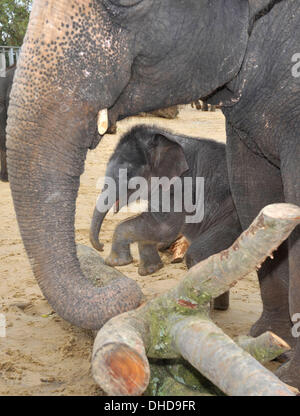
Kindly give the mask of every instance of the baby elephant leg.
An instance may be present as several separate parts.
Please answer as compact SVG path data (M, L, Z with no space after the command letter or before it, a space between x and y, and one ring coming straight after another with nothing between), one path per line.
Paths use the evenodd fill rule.
M130 241L126 237L126 220L118 225L115 231L113 236L112 245L110 253L106 259L105 258L105 263L110 266L114 267L115 266L123 266L131 263L133 260L130 250Z
M141 264L139 270L140 274L145 275L150 274L162 267L162 263L157 250L157 243L169 241L176 238L180 231L180 221L174 221L173 215L165 213L154 213L146 212L124 221L118 225L114 233L111 252L109 256L106 260L106 264L113 266L129 264L132 260L130 252L130 243L139 242L139 251L141 259ZM173 225L169 224L171 219Z

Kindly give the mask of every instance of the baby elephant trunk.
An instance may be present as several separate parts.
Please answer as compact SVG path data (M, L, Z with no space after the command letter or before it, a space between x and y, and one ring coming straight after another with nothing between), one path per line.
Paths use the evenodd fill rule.
M99 236L102 225L105 218L107 214L111 208L114 204L119 202L114 199L108 197L109 201L108 205L105 205L105 200L107 196L102 192L98 200L93 214L92 221L90 229L90 241L92 245L95 249L99 251L103 251L103 244L99 240Z

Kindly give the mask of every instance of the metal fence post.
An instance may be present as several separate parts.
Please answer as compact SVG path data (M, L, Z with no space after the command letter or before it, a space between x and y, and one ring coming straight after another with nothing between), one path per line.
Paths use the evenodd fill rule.
M10 46L0 46L0 77L5 77L6 74L7 64L9 67L14 65L18 60L20 51L20 47Z
M6 75L6 62L5 53L0 53L0 77L5 77Z
M13 66L14 64L14 49L12 48L10 48L8 52L9 62L9 66Z

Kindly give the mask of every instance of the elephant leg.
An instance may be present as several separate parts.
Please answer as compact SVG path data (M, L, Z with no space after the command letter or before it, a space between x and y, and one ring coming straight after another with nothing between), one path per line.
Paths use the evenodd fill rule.
M207 102L203 102L202 109L202 111L208 111L209 110Z
M210 228L200 235L190 246L186 254L186 262L188 269L203 260L214 254L222 251L230 247L239 235L240 235L241 229L236 217L234 217L225 223L220 223ZM227 310L229 306L229 291L216 298L213 302L214 309L223 310Z
M163 242L174 241L180 232L182 222L178 219L184 216L180 213L156 213L146 212L124 221L119 224L116 229L114 234L111 252L109 256L106 260L106 263L113 266L127 264L133 260L130 254L130 244L138 241L141 260L140 270L142 275L150 274L162 267L162 265L157 248L158 243Z
M139 249L140 261L138 272L141 276L149 275L155 272L163 267L163 264L159 255L157 247L157 243L153 243L143 242L140 241L138 244Z
M230 305L230 291L227 291L218 297L213 300L213 308L216 310L224 310L224 311L228 309Z
M291 360L286 365L279 369L278 375L283 381L300 389L300 332L299 328L300 316L300 227L298 226L291 235L288 241L289 247L289 301L290 315L295 325L292 332L293 337L297 343ZM300 188L299 184L300 172L300 167L299 163L300 157L300 145L298 137L292 139L292 144L286 141L287 149L281 156L281 168L284 192L286 202L300 206Z
M227 125L227 157L230 186L242 228L246 229L264 206L273 203L284 202L283 188L280 169L272 165L264 158L252 152L240 139L236 131ZM272 331L294 346L295 342L291 335L291 323L289 311L288 291L289 282L288 247L285 241L274 254L274 260L267 259L258 272L263 308L262 314L258 321L253 325L250 332L251 336L257 336L268 330Z
M125 265L130 264L133 260L130 250L130 246L132 238L130 238L132 233L130 229L134 227L134 223L137 217L134 217L119 223L116 228L113 235L112 244L111 250L109 256L105 259L105 263L110 266L114 267L115 266L121 266Z
M0 176L2 181L7 182L8 180L7 163L6 151L4 150L0 150L1 156L1 172Z

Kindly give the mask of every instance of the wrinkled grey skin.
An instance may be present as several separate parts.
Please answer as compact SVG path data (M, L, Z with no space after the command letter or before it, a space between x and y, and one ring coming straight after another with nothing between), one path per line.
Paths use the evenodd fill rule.
M138 242L140 260L139 275L147 275L153 273L163 266L157 249L158 243L166 243L175 241L180 234L184 235L191 244L186 254L186 263L189 268L197 263L214 254L230 247L242 232L235 207L230 193L226 162L225 145L211 140L176 135L156 127L139 125L124 134L107 164L106 177L110 177L116 184L118 190L120 185L119 175L120 169L128 169L127 183L121 182L121 186L126 187L128 199L134 191L128 188L129 179L136 177L142 177L150 184L152 177L165 177L169 179L179 176L183 182L185 178L193 178L192 195L196 195L195 177L204 178L205 183L204 192L204 218L195 223L188 223L185 217L195 215L195 212L187 212L184 208L184 197L180 198L183 208L182 212L174 212L174 189L172 189L171 204L171 212L154 212L151 208L151 190L149 185L148 204L148 211L124 221L117 226L113 236L111 252L105 263L111 266L120 266L131 263L133 259L130 252L130 243ZM103 200L107 197L105 192L100 195L99 200L95 208L90 233L90 240L95 249L102 250L102 245L99 241L99 233L103 221L110 207L105 212L99 212L98 208L103 207ZM229 299L227 294L214 301L215 309L227 309ZM111 195L112 204L116 202ZM198 204L203 204L200 198Z
M8 180L7 166L6 155L6 131L7 117L7 113L9 102L9 97L12 86L14 74L15 72L15 68L11 68L6 71L6 77L0 77L0 163L1 167L0 176L0 180L7 182Z
M87 151L99 142L96 125L97 113L101 108L108 108L111 122L140 112L177 104L187 104L200 98L214 105L222 105L227 125L227 158L231 190L242 226L246 228L261 208L269 203L284 201L300 205L300 143L298 135L300 120L300 79L292 76L292 56L299 52L300 30L300 8L297 0L34 0L30 21L19 61L11 97L7 130L8 168L15 208L21 234L35 275L44 294L57 313L74 324L97 328L110 316L137 304L140 300L124 301L136 289L112 288L100 292L89 287L80 269L76 255L74 231L75 201ZM298 227L287 242L277 252L273 262L267 261L259 274L264 313L251 332L255 336L269 328L294 344L296 340L291 337L291 317L300 311L300 232ZM282 380L300 387L300 340L293 359L281 374Z

